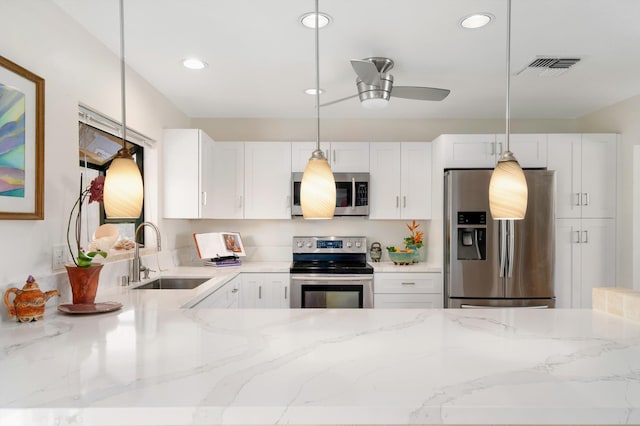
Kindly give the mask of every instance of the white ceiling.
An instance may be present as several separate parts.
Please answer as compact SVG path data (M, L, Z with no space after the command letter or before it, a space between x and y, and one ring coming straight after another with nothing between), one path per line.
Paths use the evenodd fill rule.
M191 117L273 117L302 118L315 117L315 99L302 91L315 85L314 31L302 27L297 18L314 9L314 0L125 0L126 62ZM395 84L448 88L452 93L441 103L393 98L387 109L376 111L364 109L355 98L320 110L324 118L499 118L505 115L506 0L320 0L320 10L332 16L332 25L320 31L320 86L325 90L321 103L356 93L355 76L348 60L375 55L393 58ZM511 118L576 118L640 93L640 0L512 0ZM115 52L119 52L118 0L53 0ZM581 57L581 62L560 77L514 75L536 56ZM496 18L489 26L478 30L464 30L457 24L462 17L475 12L490 12ZM179 62L188 55L202 57L210 66L200 72L184 69Z

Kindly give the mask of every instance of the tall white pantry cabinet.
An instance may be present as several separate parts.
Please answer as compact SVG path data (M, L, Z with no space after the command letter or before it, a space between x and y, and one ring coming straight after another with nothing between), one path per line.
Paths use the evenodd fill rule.
M608 287L616 285L616 229L617 179L618 136L614 134L548 134L549 150L548 169L556 171L556 290L557 308L592 308L592 288L597 287Z

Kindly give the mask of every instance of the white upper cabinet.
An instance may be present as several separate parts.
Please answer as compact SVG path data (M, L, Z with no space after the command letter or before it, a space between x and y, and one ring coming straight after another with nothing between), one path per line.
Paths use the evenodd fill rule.
M431 219L431 144L426 142L371 142L370 147L370 219Z
M207 166L212 169L214 183L208 196L208 203L207 208L211 210L210 217L218 219L242 219L244 216L244 142L214 142L211 163Z
M495 134L446 134L438 137L438 141L443 144L444 168L474 168L478 167L483 168L494 167L496 162L496 153L499 149L496 145L496 138Z
M617 157L617 136L613 134L550 134L548 142L549 148L549 154L548 169L556 171L557 189L556 187L557 207L557 218L578 218L582 217L601 218L614 218L616 213L616 199L617 177L616 165Z
M214 204L212 200L212 192L216 183L213 175L214 167L212 166L214 145L214 141L201 130L197 129L164 129L163 151L164 199L164 218L211 218Z
M504 134L447 134L437 137L438 143L442 143L444 159L444 168L493 168L506 147ZM510 148L521 166L527 168L542 168L547 167L547 134L510 134Z
M291 168L292 172L304 172L304 171L313 151L316 149L316 142L291 142ZM320 149L324 152L327 159L330 151L330 142L321 142Z
M244 218L249 219L291 219L291 142L245 142L245 182L244 186L245 194Z
M325 142L320 142L320 148L324 153L330 165L333 172L362 173L369 172L369 142ZM303 172L313 151L316 149L316 142L294 142L292 145L292 163L291 167L293 172Z
M547 168L547 134L510 134L510 150L523 168ZM504 134L496 134L496 140L498 149L497 151L496 162L502 153L506 147Z
M362 173L370 172L369 163L369 142L331 142L329 158L330 164L333 172Z

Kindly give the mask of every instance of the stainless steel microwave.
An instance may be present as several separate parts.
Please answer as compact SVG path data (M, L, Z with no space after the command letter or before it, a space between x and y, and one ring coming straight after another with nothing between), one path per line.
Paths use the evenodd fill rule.
M334 173L336 188L336 206L334 216L369 216L369 173ZM292 216L302 216L302 211L300 203L300 189L303 173L295 172L292 175L292 204L291 208Z

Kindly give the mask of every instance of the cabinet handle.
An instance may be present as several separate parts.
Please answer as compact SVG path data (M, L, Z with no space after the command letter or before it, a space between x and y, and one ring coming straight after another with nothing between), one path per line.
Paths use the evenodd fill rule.
M403 196L403 208L406 208L406 196Z
M401 285L415 285L415 282L401 282Z
M399 196L396 196L396 208L399 208Z
M238 288L233 288L231 292L233 293L237 293L238 292Z
M208 192L204 191L202 193L202 205L205 206L207 205L207 193Z
M284 289L284 299L286 300L288 297L288 289L286 286Z
M589 193L583 193L582 196L582 205L584 206L588 206L590 201L589 198Z
M585 243L588 243L588 231L584 230L586 231L582 231L583 235L583 241L581 242Z
M243 195L239 196L239 208L242 208L243 204L243 196L241 196Z
M493 142L491 144L490 142L491 150L490 155L493 156L495 155L495 144L497 143Z
M581 243L580 231L575 231L576 235L576 241L574 242L578 243Z
M500 142L496 144L499 146L499 151L497 151L497 155L501 155L503 151L503 146L502 142Z
M325 157L329 163L331 163L331 159L329 154L329 150L328 149L323 153L325 153Z
M582 205L581 202L581 194L579 193L575 193L576 199L575 197L576 201L575 204L576 206L580 206Z
M336 151L334 148L333 153L333 162L335 165L337 161L336 158Z
M262 297L262 293L261 288L263 287L259 286L258 289L259 290L258 293L258 298L261 299Z

